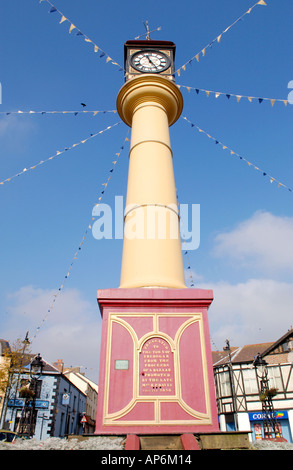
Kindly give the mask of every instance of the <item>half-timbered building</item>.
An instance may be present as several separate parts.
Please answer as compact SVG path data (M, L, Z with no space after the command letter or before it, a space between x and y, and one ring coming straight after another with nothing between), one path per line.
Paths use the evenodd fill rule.
M219 420L221 432L234 430L242 431L251 430L251 440L260 439L268 437L282 437L292 443L293 428L293 329L289 329L277 342L246 345L242 347L231 347L228 340L222 351L213 352L213 362ZM256 356L261 357L266 363L265 397L263 395L262 385L264 381L254 364ZM274 435L272 427L265 424L265 414L272 415L277 423L278 434ZM271 404L271 412L264 411L264 404Z

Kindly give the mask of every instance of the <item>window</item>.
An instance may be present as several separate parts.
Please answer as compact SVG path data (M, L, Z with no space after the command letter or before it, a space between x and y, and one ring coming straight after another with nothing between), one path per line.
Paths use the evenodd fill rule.
M36 390L36 396L35 398L39 399L41 396L42 380L37 380L36 383L36 387L35 392Z
M271 388L275 388L279 390L281 390L283 389L282 384L280 368L278 367L268 367L268 375L269 387Z
M65 414L63 411L61 414L60 425L60 429L59 436L64 436L64 432L65 433L63 430L65 421Z
M287 342L282 344L282 349L284 352L288 352L292 350L293 348L293 341L288 340Z
M219 377L220 392L221 396L231 396L231 390L230 375L228 371L222 371L224 372L220 372Z
M257 381L256 380L255 370L253 369L244 369L243 372L243 376L245 393L248 394L253 394L258 393Z
M20 381L20 388L27 387L29 387L30 382L29 379L23 379L23 377Z

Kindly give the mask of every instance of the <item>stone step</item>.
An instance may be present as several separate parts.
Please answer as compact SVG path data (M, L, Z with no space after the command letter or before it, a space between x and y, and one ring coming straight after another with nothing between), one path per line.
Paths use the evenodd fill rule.
M250 431L219 432L214 433L205 433L197 434L187 433L179 435L142 435L130 434L126 436L125 445L125 450L221 450L250 449L250 444L249 437Z
M175 435L159 435L157 436L140 436L140 449L143 450L183 450L180 434L179 436Z

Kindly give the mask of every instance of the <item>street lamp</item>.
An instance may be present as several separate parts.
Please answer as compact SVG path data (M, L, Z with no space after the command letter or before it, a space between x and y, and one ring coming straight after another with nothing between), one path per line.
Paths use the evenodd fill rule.
M34 357L30 364L30 373L31 377L36 379L40 377L42 374L42 372L44 367L44 363L42 360L42 356L41 358L40 353L38 353L38 355Z
M255 356L253 363L253 364L256 368L257 372L259 372L261 378L265 376L266 374L267 367L268 363L262 357L258 352L257 356Z
M34 436L35 422L35 402L37 391L37 384L38 380L42 374L44 366L44 363L39 353L32 360L30 363L30 378L29 385L21 390L22 394L21 396L25 398L25 402L20 423L20 434L26 434L30 437Z
M37 384L38 380L42 374L44 366L44 362L42 360L42 356L41 358L40 353L38 353L31 362L30 365L30 375L31 377L30 388L33 392L32 407L30 415L29 432L30 437L34 434L35 424L35 403L37 391Z
M275 414L272 398L276 393L276 389L269 389L269 385L267 370L268 363L262 357L259 352L254 358L253 364L255 368L257 377L260 379L260 398L262 406L262 412L264 432L264 438L271 438L270 434L274 434L275 437L280 437L279 430L279 426L276 419Z

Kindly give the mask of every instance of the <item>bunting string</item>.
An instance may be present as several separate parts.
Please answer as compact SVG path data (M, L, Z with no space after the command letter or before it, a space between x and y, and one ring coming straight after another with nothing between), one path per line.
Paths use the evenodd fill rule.
M187 269L189 273L188 278L189 276L189 279L190 287L194 287L194 282L192 274L191 266L190 262L189 255L188 251L185 251L184 254L186 258L187 262Z
M70 275L74 265L79 256L80 252L82 251L83 247L88 235L91 230L95 217L91 217L89 224L88 224L83 236L73 257L69 267L57 291L53 294L53 298L49 307L43 318L41 323L36 329L33 336L33 340L35 339L41 328L54 308L57 297L61 294ZM125 147L126 142L131 141L128 137L130 130L128 128L127 135L124 140L122 145L119 150L114 156L109 174L105 182L101 186L104 188L100 191L97 203L94 205L96 206L100 204L103 197L106 189L111 179L121 154Z
M16 174L2 181L0 181L0 185L2 185L23 174L35 169L40 166L52 160L70 150L80 145L85 143L91 139L92 139L98 135L102 134L107 131L122 123L122 121L119 121L113 125L109 126L102 130L94 134L92 134L88 137L76 143L69 147L67 147L60 151L59 150L53 155L45 159L40 161L34 165L24 169Z
M187 269L189 272L189 279L190 287L194 287L194 282L192 274L191 266L188 251L186 250L185 249L184 254L185 255L187 262ZM177 205L179 216L180 218L180 206L179 201L177 188L176 191ZM183 232L183 238L185 238Z
M216 145L220 146L224 150L225 150L229 151L230 155L236 157L237 157L244 162L249 166L258 171L265 177L269 178L270 183L276 183L278 187L282 187L292 193L292 189L267 173L267 172L258 167L254 164L221 142L193 123L186 117L182 117L182 119L183 119L190 124L192 128L196 128L199 132L204 134L209 138L214 141Z
M181 75L181 71L185 71L186 70L186 66L192 63L195 59L199 62L200 58L205 56L207 49L211 47L215 43L220 43L222 36L226 33L235 25L243 19L245 15L250 14L253 9L258 5L262 5L265 6L267 5L265 1L264 0L260 0L251 7L243 14L229 26L224 30L214 39L188 61L178 69L177 69L175 73L179 76Z
M39 114L43 115L50 114L72 114L76 115L81 114L91 114L95 116L99 114L113 113L117 113L117 110L79 110L73 111L75 110L67 111L42 111L30 110L28 111L19 110L15 111L0 111L0 115L12 115L17 114L21 115L24 114L24 115L29 114Z
M69 34L73 31L75 32L76 36L80 36L84 38L84 41L92 45L95 53L99 53L99 57L105 59L106 63L110 63L115 66L117 66L119 71L124 71L124 67L120 66L118 62L114 61L101 47L96 44L75 25L60 11L48 0L40 0L40 3L45 2L49 4L51 8L50 7L49 13L56 13L60 15L60 19L59 24L66 22L70 23L69 24Z
M203 93L208 97L213 94L215 98L220 98L218 97L222 95L224 96L229 100L232 96L232 98L236 98L238 103L239 103L242 98L247 99L250 103L255 100L259 102L260 104L264 101L270 101L271 105L274 106L275 102L283 102L286 107L289 101L285 99L269 98L250 96L243 95L223 92L209 90L192 87L183 85L178 85L177 83L178 88L185 88L189 93L192 89L193 90L197 93L195 94Z

